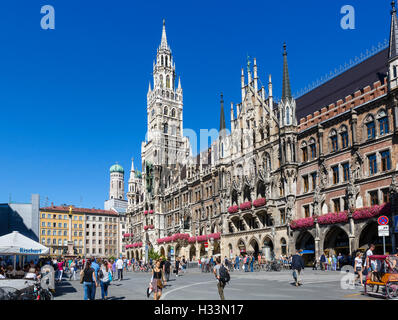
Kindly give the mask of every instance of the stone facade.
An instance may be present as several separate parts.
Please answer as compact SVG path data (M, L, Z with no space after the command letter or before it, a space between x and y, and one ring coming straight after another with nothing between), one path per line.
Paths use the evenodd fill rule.
M148 140L142 143L142 156L143 172L138 174L133 165L130 175L128 198L128 230L131 234L128 256L142 258L149 247L167 256L184 256L192 259L207 255L233 256L242 253L261 253L268 258L293 253L296 248L306 249L307 258L316 258L325 249L335 252L350 253L374 241L375 221L378 213L395 214L396 204L384 209L383 204L391 205L391 198L396 187L392 178L397 168L397 135L398 130L397 73L398 58L395 33L396 13L395 7L392 14L390 49L384 51L296 100L291 95L286 46L284 44L282 98L277 103L274 99L272 79L269 75L267 94L264 87L260 87L256 59L247 63L247 71L241 71L241 101L238 105L231 104L231 116L230 131L226 130L223 95L221 99L220 131L217 138L208 149L193 158L188 141L182 135L182 87L179 79L178 90L174 88L175 68L163 25L162 40L154 67L154 89L148 88ZM365 219L359 209L381 205L377 214ZM297 228L296 221L307 217L311 225ZM338 223L324 215L334 212L341 213ZM380 71L366 67L383 58ZM376 75L380 80L363 83ZM338 85L343 86L337 93L333 91ZM297 114L306 115L298 121ZM327 106L318 102L328 100Z

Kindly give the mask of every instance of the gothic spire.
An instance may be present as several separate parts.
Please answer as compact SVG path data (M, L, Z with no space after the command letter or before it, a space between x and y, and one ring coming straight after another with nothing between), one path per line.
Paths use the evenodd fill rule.
M291 90L289 76L287 58L286 43L284 43L283 48L284 49L283 56L283 83L282 96L282 100L285 100L292 97L291 94Z
M221 92L221 98L220 105L221 103L220 120L220 132L226 129L225 117L224 110L224 104L223 95Z
M391 13L391 27L390 32L389 53L389 60L393 59L398 57L398 31L397 14L397 10L395 4L395 0L393 0L391 3L392 8Z
M165 20L163 18L163 25L162 36L160 48L163 49L168 49L168 45L167 40L165 24Z

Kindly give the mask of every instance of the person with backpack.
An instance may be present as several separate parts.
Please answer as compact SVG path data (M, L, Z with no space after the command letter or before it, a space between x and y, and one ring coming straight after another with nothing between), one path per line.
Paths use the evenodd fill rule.
M101 290L101 294L102 300L106 300L108 296L108 289L109 285L112 280L112 275L111 270L107 261L105 260L101 265L99 270L98 273L100 281Z
M219 258L218 256L216 259L216 265L213 270L213 272L217 280L218 280L217 285L219 295L221 300L225 300L224 291L224 289L226 285L230 280L230 276L228 271L224 265L222 265L220 256Z

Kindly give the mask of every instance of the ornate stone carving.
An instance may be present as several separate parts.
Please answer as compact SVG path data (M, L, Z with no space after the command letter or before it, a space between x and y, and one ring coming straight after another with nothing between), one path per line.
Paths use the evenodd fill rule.
M329 179L328 172L327 168L324 161L322 161L319 167L319 180L321 188L327 187Z
M352 174L351 175L354 179L355 180L360 179L362 175L361 173L361 169L363 165L364 161L359 151L356 151L353 157L353 160L351 164L350 169Z
M348 207L351 212L353 212L356 206L356 200L358 193L359 195L360 187L355 185L354 180L355 182L355 179L352 174L350 177L349 183L347 184L346 195L348 203Z
M287 198L286 209L286 213L287 221L289 222L293 220L293 213L295 202L295 196L293 195L289 195Z
M318 185L317 185L314 192L313 203L313 215L319 216L320 214L321 216L321 210L322 210L321 206L325 199L325 193L324 195L321 191L321 187Z

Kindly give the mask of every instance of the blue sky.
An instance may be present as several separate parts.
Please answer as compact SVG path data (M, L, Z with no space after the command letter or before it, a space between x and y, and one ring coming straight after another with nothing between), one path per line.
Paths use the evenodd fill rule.
M139 168L141 145L146 133L146 95L156 51L161 39L162 20L166 19L167 36L184 92L184 127L196 130L203 128L219 128L219 96L222 91L227 106L226 118L229 122L229 102L240 102L240 70L246 63L246 54L256 57L261 81L266 85L269 73L273 76L274 96L280 96L282 88L282 45L285 40L288 46L288 59L292 91L296 92L323 75L389 37L390 1L386 0L271 1L153 1L148 2L125 0L106 1L15 0L2 2L0 25L0 103L1 115L0 138L0 202L8 202L10 195L13 201L28 202L32 193L39 193L43 204L47 196L48 202L74 204L78 206L102 208L104 200L108 197L109 167L117 161L125 168L127 181L133 155ZM340 26L340 8L347 3L355 7L355 30L343 30ZM40 10L43 5L52 5L55 9L55 30L42 30L40 26L41 15Z

